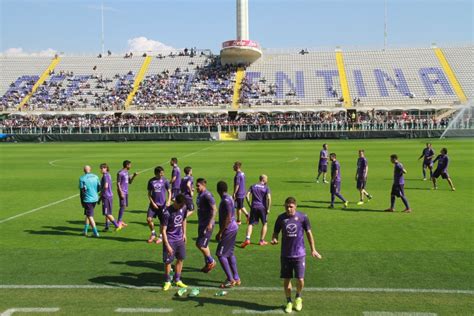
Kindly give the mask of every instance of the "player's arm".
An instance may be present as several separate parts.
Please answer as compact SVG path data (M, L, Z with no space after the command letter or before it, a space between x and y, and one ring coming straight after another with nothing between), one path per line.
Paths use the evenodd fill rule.
M124 198L124 194L122 189L121 187L120 180L121 182L121 177L120 172L117 176L117 189L119 194L122 199Z
M306 237L307 235L308 242L310 246L312 258L313 257L320 259L323 257L317 252L315 248L315 244L313 236L311 230L307 230L306 233Z
M433 161L434 164L440 157L440 155L438 155Z
M81 181L80 181L79 186L80 196L80 200L82 206L84 204L84 200L86 189L85 184Z
M279 217L275 223L274 227L274 231L272 235L272 237L271 244L274 245L278 244L278 236L281 229L281 226L280 219Z
M214 223L215 221L216 214L217 212L217 208L215 203L212 205L211 216L210 220L206 228L206 230L211 231Z
M227 228L229 225L231 221L231 210L228 206L227 208L228 209L227 212L228 214L225 219L224 223L221 228L220 228L218 233L216 236L217 241L220 241L223 233Z
M407 171L404 167L403 169L403 173L406 174L407 172Z
M167 199L166 206L170 206L171 204L171 199L172 195L171 190L171 186L169 186L167 190Z
M132 176L133 177L129 177L129 184L132 184L133 181L138 174L137 172L134 172Z
M188 181L187 183L187 187L190 193L191 197L195 196L194 195L194 191L191 185L191 181Z
M247 193L246 198L247 203L250 208L251 206L250 197L251 193L250 189Z
M271 206L271 195L272 194L268 193L266 198L267 200L267 214L271 213L270 212Z
M172 255L173 251L169 243L167 234L166 229L167 231L167 226L165 225L161 225L161 232L163 240L163 243L167 250L168 254Z
M368 165L366 165L364 172L364 179L367 179L368 175Z
M152 194L153 190L149 190L148 193L148 198L150 203L154 209L158 209L158 207L154 200L153 199Z
M186 236L187 228L187 221L186 217L183 221L182 230L183 228L183 239L185 243L187 240L187 234Z
M424 153L423 151L418 159L419 160L424 157Z
M240 186L238 182L234 185L233 199L235 200L236 198L236 194L238 191Z

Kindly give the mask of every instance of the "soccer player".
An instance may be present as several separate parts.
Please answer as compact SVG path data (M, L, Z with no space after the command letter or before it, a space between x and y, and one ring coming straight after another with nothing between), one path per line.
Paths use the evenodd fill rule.
M387 212L394 212L395 203L396 197L400 197L405 206L404 213L412 213L408 201L405 196L404 191L404 174L407 173L402 164L398 161L398 157L396 154L392 154L390 157L391 162L394 164L394 179L391 192L391 207L385 210Z
M448 166L449 162L449 159L447 155L447 148L442 148L439 155L438 155L433 162L439 161L436 169L432 176L433 185L434 185L433 189L437 189L436 179L441 175L442 179L446 179L451 188L452 191L455 191L455 188L451 179L447 171Z
M172 167L171 180L172 200L174 200L176 196L180 193L181 185L181 172L179 167L178 166L178 159L174 157L170 159L170 166Z
M422 153L418 159L419 161L422 157L423 159L422 169L423 175L423 181L427 181L426 174L426 168L428 168L430 172L430 178L432 178L433 172L433 160L435 153L433 149L432 148L432 144L430 143L426 143L426 148L423 149Z
M249 219L249 215L244 206L244 200L246 195L245 174L242 172L241 167L242 163L240 161L236 161L233 166L233 170L236 172L234 178L234 185L233 198L236 204L237 214L237 224L240 225L241 223L240 217L242 212L246 215L247 223Z
M271 243L274 245L278 244L278 234L282 231L281 262L281 268L280 277L284 279L284 290L286 295L287 303L285 309L285 313L291 313L293 306L291 298L292 285L291 280L294 276L297 280L297 285L295 305L295 311L302 311L302 300L301 293L304 287L305 259L306 253L304 241L304 233L305 231L310 247L312 256L321 260L322 257L316 250L309 220L306 214L297 211L297 205L295 197L288 197L285 201L285 212L279 215L275 223L274 230Z
M91 167L87 164L83 169L84 173L79 180L79 186L81 203L84 209L85 221L85 225L83 233L86 237L87 236L89 225L92 227L93 235L96 237L100 237L94 220L94 210L95 206L99 199L100 181L97 175L91 173Z
M265 238L267 230L267 215L269 214L271 205L271 191L267 184L268 182L268 177L265 175L261 175L259 178L260 182L251 186L248 191L246 197L247 202L250 207L250 219L246 235L246 239L241 245L242 248L244 248L251 243L250 241L253 228L253 225L257 225L260 219L263 226L261 231L259 245L262 246L267 245ZM252 202L250 202L250 195L252 198Z
M360 199L357 205L363 205L364 203L364 196L366 196L370 202L371 198L372 200L372 196L366 191L366 187L368 171L368 164L367 159L366 159L364 150L359 150L358 154L359 156L358 160L357 161L357 169L355 177L356 182L356 186L359 191L360 195Z
M328 155L328 145L324 143L322 148L323 148L320 152L318 167L318 175L315 182L319 183L319 178L322 173L323 177L323 183L328 183L326 179L326 177L328 161L329 156Z
M205 264L201 271L207 273L214 269L216 265L215 259L211 256L210 250L208 245L214 228L215 218L217 210L215 200L211 192L206 189L207 181L202 178L197 178L197 188L198 194L196 204L197 204L198 224L198 236L196 242L196 247L203 253Z
M164 207L171 205L171 194L170 185L168 181L164 176L164 170L161 166L157 166L154 171L155 176L149 180L147 186L148 193L148 197L150 204L147 213L147 222L151 232L150 238L146 241L153 244L154 240L157 245L162 242L162 238L157 237L153 220L154 218L158 217L161 223Z
M171 279L170 275L172 262L176 259L176 264L175 268L174 281L175 285L181 288L187 288L187 285L181 281L181 275L184 261L186 254L186 218L187 214L185 206L185 198L183 194L178 194L175 199L172 205L166 207L162 214L161 225L161 233L163 237L163 260L165 267L165 282L163 288L164 291L170 290L171 284Z
M238 226L236 222L235 215L234 200L227 194L228 188L227 183L223 181L219 181L217 185L217 191L221 198L221 202L219 206L219 231L216 236L218 243L216 254L223 269L227 277L226 281L221 284L219 288L230 288L241 284L240 278L238 274L236 258L234 254L234 249L236 238L238 231Z
M137 175L136 171L130 178L129 172L131 165L131 161L125 160L123 163L123 169L120 170L117 175L117 188L119 199L119 204L120 208L119 211L118 220L119 224L126 227L127 225L123 220L124 211L128 205L128 187L133 181Z
M329 207L330 208L334 208L334 203L336 195L339 199L341 199L344 204L344 208L347 208L349 203L340 193L341 184L340 165L336 158L336 154L335 153L331 153L329 157L332 162L331 167L331 183L330 187L331 199L331 203Z
M192 175L192 167L188 166L184 168L185 177L182 178L181 183L181 193L185 196L187 211L187 217L191 216L193 214L194 210L193 195L194 197L194 179Z
M99 202L102 202L102 213L105 217L105 226L104 231L108 231L110 222L112 222L118 232L122 227L115 219L112 214L113 197L112 186L112 180L111 176L109 172L109 167L106 163L100 164L100 169L102 174L101 183L101 192Z

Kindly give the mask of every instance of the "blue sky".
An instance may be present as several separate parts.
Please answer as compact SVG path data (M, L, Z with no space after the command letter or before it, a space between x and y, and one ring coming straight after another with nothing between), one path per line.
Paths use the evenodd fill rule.
M333 48L337 46L355 48L383 48L384 0L249 0L250 14L250 38L260 42L263 48ZM115 52L124 52L135 47L157 47L166 46L180 48L193 46L218 52L223 41L235 38L235 0L134 0L104 0L105 10L105 47ZM98 53L101 49L101 37L100 0L0 0L0 21L1 42L0 51L5 52L30 53L51 50L68 53ZM388 47L428 46L433 42L440 44L473 43L473 3L469 0L388 0Z

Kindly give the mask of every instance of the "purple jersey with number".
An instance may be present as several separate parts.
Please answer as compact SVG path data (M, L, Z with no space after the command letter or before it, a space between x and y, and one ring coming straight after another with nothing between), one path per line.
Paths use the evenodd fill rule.
M158 206L162 206L166 204L166 192L169 190L170 186L168 181L165 177L160 178L152 177L148 182L147 189L151 194L151 196L153 200Z
M124 169L123 169L119 171L117 175L117 181L120 185L121 190L124 194L128 194L129 176L128 170Z
M109 173L104 173L101 179L101 189L102 187L101 196L104 198L109 198L113 197L112 186L112 179ZM109 185L108 186L107 189L105 189L105 184Z
M239 187L236 193L236 198L244 198L246 193L245 182L245 175L242 171L238 171L235 176L234 179L234 188L238 185Z
M173 179L173 177L176 177L175 181L172 184L172 189L177 190L175 189L180 189L181 183L181 175L180 168L176 165L175 165L172 170L171 179Z
M359 157L357 161L357 172L358 178L364 178L365 176L365 171L368 163L366 158L364 157Z
M181 180L181 184L180 188L181 192L182 193L187 197L191 197L191 193L193 188L193 180L194 180L192 176L186 176ZM189 189L188 184L189 182L190 184L191 190Z
M324 149L323 148L320 152L320 156L319 163L321 165L327 165L328 163L328 151Z
M250 194L251 192L252 198L252 202L251 207L254 208L263 208L267 209L267 196L271 193L270 188L266 185L259 183L252 185L249 189Z
M339 162L336 160L332 162L331 166L331 170L332 180L337 181L335 182L339 182L341 181L340 166ZM337 174L336 172L337 170Z
M424 148L422 154L423 154L424 162L427 164L431 162L432 158L433 157L435 153L434 153L433 149L429 148Z
M215 200L212 194L212 193L207 190L203 192L198 194L196 202L198 210L198 225L201 226L207 226L212 218L212 214L213 210L212 206L215 205Z
M169 243L180 241L182 241L184 235L183 228L183 224L186 218L187 212L185 208L175 209L173 205L169 205L171 206L165 208L163 212L161 224L162 226L166 226L166 231Z
M281 257L290 258L297 258L304 257L306 254L304 240L304 232L310 231L311 228L309 220L306 214L296 211L295 216L290 216L285 213L279 215L275 223L274 233L278 235L281 230L282 234Z
M437 169L442 171L445 172L446 172L449 163L449 159L447 155L438 155L435 160L436 161L438 161Z
M232 232L238 230L238 226L236 222L235 213L234 201L233 201L232 197L227 194L224 194L220 203L219 208L219 226L222 230L226 220L230 215L231 220L228 226L227 227L225 232Z
M403 166L400 162L396 162L394 168L394 184L404 184L404 179Z

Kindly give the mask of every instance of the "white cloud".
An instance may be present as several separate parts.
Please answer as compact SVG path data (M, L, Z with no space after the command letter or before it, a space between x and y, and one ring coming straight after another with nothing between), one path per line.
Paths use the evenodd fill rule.
M52 57L58 52L54 49L50 48L36 52L28 52L23 49L24 48L18 47L12 47L14 48L9 48L4 51L4 52L0 53L0 55L5 56L33 56L48 57Z
M128 52L135 52L139 53L146 52L151 52L168 53L172 51L176 51L177 49L167 45L161 42L157 41L141 36L134 38L128 40Z

